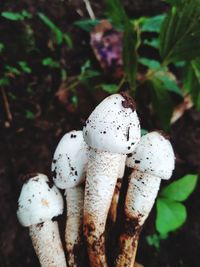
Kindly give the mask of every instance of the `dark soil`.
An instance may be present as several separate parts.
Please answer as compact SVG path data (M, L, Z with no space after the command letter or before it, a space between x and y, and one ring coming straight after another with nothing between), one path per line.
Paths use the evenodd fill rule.
M48 71L38 66L38 60L48 55L46 44L47 29L36 21L33 26L36 36L40 52L32 51L27 58L33 70L32 75L17 78L9 88L8 97L13 118L12 122L8 123L4 107L2 96L0 98L0 205L1 209L0 224L0 267L40 267L28 234L28 229L21 228L16 217L16 204L22 184L20 177L27 173L34 172L41 172L51 176L50 172L52 156L59 140L65 133L73 129L81 129L85 121L93 109L107 94L100 91L93 91L84 86L79 86L77 90L79 104L76 110L69 102L61 103L55 95L62 84L56 70ZM199 198L200 188L199 183L196 190L186 202L188 213L188 220L181 229L171 234L167 240L162 241L159 251L149 246L146 241L145 236L155 232L155 207L152 212L141 234L137 257L137 261L148 267L199 267L200 235L200 220L199 216L200 204ZM56 58L61 57L69 75L79 74L80 67L89 57L95 66L99 68L89 45L89 35L71 24L81 18L77 10L81 10L83 17L88 17L83 1L39 1L14 1L8 0L0 4L0 11L9 10L17 11L25 9L33 14L39 10L43 12L72 35L75 47L71 52L61 47L54 52ZM173 179L178 178L187 173L200 173L200 113L191 109L178 121L172 126L171 137L177 158L176 167ZM7 51L6 58L13 62L20 58L20 53L24 54L24 46L16 47L13 41L18 35L21 28L0 18L1 41L7 42L9 50L13 52L11 57ZM160 1L139 0L137 1L123 1L130 16L153 15L165 10L166 6ZM103 17L104 8L103 1L91 1L97 17ZM152 118L143 119L146 109L145 105L140 112L142 122L150 131L157 125L149 125L148 121ZM33 119L29 119L24 115L28 109L36 115ZM63 234L63 224L64 218L60 218L61 231ZM32 88L31 93L26 89L30 83ZM10 94L15 94L16 99L12 98ZM12 48L19 52L14 53ZM138 97L139 101L144 98Z

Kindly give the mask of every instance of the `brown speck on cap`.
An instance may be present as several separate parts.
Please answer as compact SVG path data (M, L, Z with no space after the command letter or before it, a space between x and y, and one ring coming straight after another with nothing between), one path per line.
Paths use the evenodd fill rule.
M127 93L123 92L120 93L125 100L122 101L122 106L125 108L131 108L133 112L136 110L136 106L135 102Z
M30 173L25 175L24 175L20 177L20 180L24 183L28 182L31 178L38 176L38 173Z

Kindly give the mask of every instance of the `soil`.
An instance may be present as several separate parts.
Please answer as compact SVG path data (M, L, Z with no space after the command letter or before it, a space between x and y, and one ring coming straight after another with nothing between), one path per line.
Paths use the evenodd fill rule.
M17 221L16 212L17 201L22 184L21 177L25 174L32 172L39 172L44 173L51 177L50 173L52 157L57 144L61 137L67 132L74 129L81 129L85 121L93 109L107 94L101 91L89 90L85 85L78 85L77 92L79 104L76 109L71 105L68 98L63 104L56 95L62 85L59 78L59 74L57 70L50 71L40 67L38 63L44 56L48 56L47 44L47 29L35 20L33 27L40 52L32 51L27 58L33 70L31 75L16 78L9 88L8 98L13 119L11 123L7 121L2 95L0 99L0 205L1 209L0 224L0 267L39 267L39 263L33 249L28 233L28 229L22 228ZM181 229L171 234L167 240L163 240L159 250L149 246L146 241L146 236L155 232L155 207L153 210L141 234L137 257L137 261L147 267L199 267L200 237L200 220L199 216L200 204L199 198L200 188L199 183L196 190L186 202L188 217L187 221ZM63 64L66 68L68 75L72 76L80 72L80 66L89 58L95 67L100 68L89 45L89 34L73 26L73 22L80 19L80 13L84 17L88 17L83 1L55 1L51 2L42 0L19 1L9 0L0 4L0 11L8 10L17 11L25 9L34 15L36 11L41 11L49 16L53 21L57 21L60 26L72 36L75 48L71 51L62 47L52 53L57 57L63 58ZM171 132L171 138L177 158L175 171L172 180L180 177L188 173L200 173L200 113L194 109L190 109L173 126ZM8 44L7 50L12 51L12 57L7 51L6 58L13 62L19 59L25 48L21 44L19 48L14 41L20 33L20 26L9 23L0 17L0 24L1 40ZM154 15L166 10L166 5L160 1L136 0L138 1L123 1L128 13L131 17L143 15ZM149 122L152 118L144 118L147 107L141 103L140 117L143 125L149 130L154 129L157 125ZM103 17L104 9L103 1L91 1L96 17ZM34 113L35 117L31 119L25 116L27 110ZM59 221L63 234L64 216ZM31 93L27 89L31 84ZM143 97L138 97L138 101L142 101ZM86 262L81 266L87 266ZM15 54L12 49L17 50ZM109 79L106 75L104 79Z

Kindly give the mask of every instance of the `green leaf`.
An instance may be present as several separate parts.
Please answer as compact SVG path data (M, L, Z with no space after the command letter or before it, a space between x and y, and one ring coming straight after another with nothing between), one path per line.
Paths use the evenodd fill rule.
M0 87L5 87L10 85L10 81L8 77L2 77L4 78L0 78Z
M100 20L96 19L92 20L94 19L83 19L85 20L81 20L74 22L74 25L77 26L83 30L88 31L86 32L91 32L96 25L100 23Z
M147 40L144 40L143 44L144 43L146 45L148 45L156 49L160 48L159 47L159 40L156 38L154 38L150 40L145 39Z
M5 68L6 72L11 73L15 75L20 75L21 74L20 70L19 70L15 67L8 65L6 65Z
M108 16L111 20L114 25L119 29L124 30L123 43L123 57L124 69L126 74L128 78L129 83L132 88L132 90L135 86L136 81L137 61L137 40L138 42L137 34L132 25L125 11L123 6L119 0L106 0L107 14Z
M160 239L158 234L152 234L154 235L150 235L146 236L146 240L149 246L153 246L157 249L161 248L160 247Z
M32 71L30 67L28 66L27 62L23 61L19 61L18 63L21 68L23 72L27 73L31 73Z
M146 58L139 58L139 63L141 63L141 64L146 66L147 67L151 69L157 69L161 68L161 66L159 62L155 60Z
M159 33L163 22L166 16L165 14L161 14L163 15L158 15L153 17L147 18L143 18L141 25L141 31L144 32L155 32Z
M122 4L120 0L105 0L106 6L106 13L107 17L111 20L112 24L117 28L123 30L125 25L124 24L124 23L127 18L127 16Z
M183 0L165 0L166 2L172 5L177 6L182 4L183 2Z
M154 110L162 128L167 131L170 127L170 120L172 115L173 107L173 103L168 91L166 89L163 85L162 81L155 77L150 81L151 92L152 100L152 102Z
M178 201L185 201L194 190L197 184L198 176L199 175L193 175L189 174L178 180L170 184L163 189L160 194L163 197L165 197L171 200Z
M182 92L177 84L176 79L175 81L175 76L170 72L166 69L162 69L164 70L158 71L155 75L155 77L162 83L163 89L164 87L167 91L175 93L181 96L183 95Z
M35 116L33 112L28 110L27 109L25 116L26 118L32 120L30 119L34 119Z
M4 51L5 45L3 43L0 43L0 53L2 53L3 49Z
M73 44L72 46L72 41L70 37L65 33L62 32L48 17L44 14L40 12L36 13L38 14L39 18L43 21L45 25L49 27L55 35L57 44L59 45L60 44L64 41L66 42L69 48L72 48Z
M46 57L48 58L44 58L42 61L42 65L45 66L52 68L59 68L60 66L59 62L56 61L50 57Z
M118 87L116 84L101 84L101 86L103 90L104 91L110 93L110 94L117 93L119 88Z
M192 99L196 107L200 112L200 58L197 59L190 62L189 66L186 67L186 73L184 83L184 89L191 94Z
M181 203L175 202L167 199L159 198L158 198L156 202L157 211L156 222L156 228L159 233L163 235L163 234L167 234L172 231L174 231L182 226L186 220L187 216L187 212L185 206Z
M26 11L24 10L21 12L12 12L6 11L1 13L1 16L9 20L16 21L22 21L27 18L28 18L28 19L32 17L32 15Z
M190 60L200 56L200 48L199 50L200 44L200 0L183 0L181 5L176 6L178 7L173 6L167 16L162 26L160 34L160 53L161 57L165 63L165 64L169 64L171 62L185 60Z

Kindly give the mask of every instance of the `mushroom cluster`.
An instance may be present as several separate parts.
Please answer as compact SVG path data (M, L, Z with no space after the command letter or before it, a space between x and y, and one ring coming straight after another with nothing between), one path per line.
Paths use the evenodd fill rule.
M33 245L42 267L51 267L80 266L80 255L84 253L84 245L86 246L90 267L108 267L105 234L107 230L107 217L109 217L113 227L119 217L117 212L125 166L132 168L125 199L123 217L123 223L118 243L118 254L115 258L114 265L118 267L134 266L138 240L141 229L152 208L159 189L161 179L170 179L174 166L174 153L170 142L160 133L155 131L147 134L141 138L140 124L133 99L124 93L112 95L103 100L94 110L88 118L82 131L72 131L64 135L57 147L54 154L52 164L52 183L44 174L37 174L27 175L18 202L17 218L22 225L29 228L29 232ZM61 241L57 217L63 213L63 197L59 189L64 189L64 195L66 199L66 222L64 247Z

